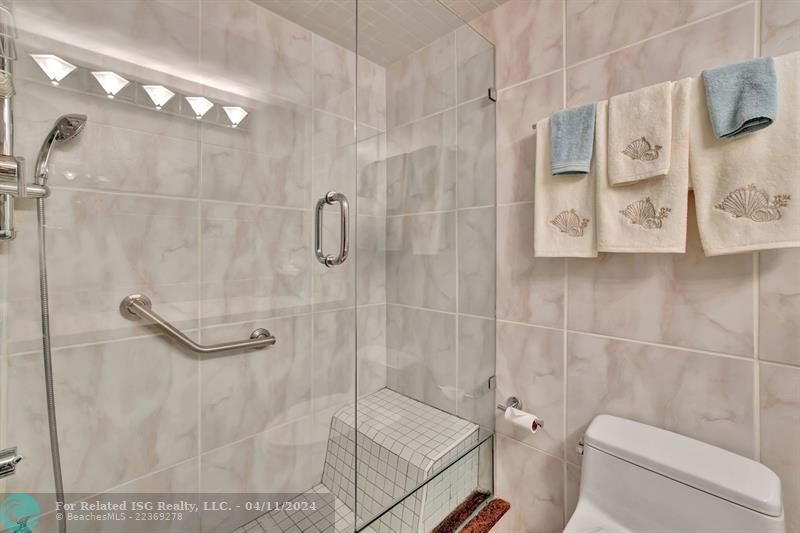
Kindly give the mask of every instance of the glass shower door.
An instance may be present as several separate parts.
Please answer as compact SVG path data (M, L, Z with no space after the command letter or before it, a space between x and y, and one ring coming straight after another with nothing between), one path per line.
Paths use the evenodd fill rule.
M297 2L234 0L27 0L9 3L16 22L16 57L13 61L15 155L27 158L29 173L44 138L61 115L78 112L88 118L80 136L55 148L50 159L46 222L53 372L65 501L188 501L201 506L178 520L109 521L101 525L80 512L69 519L68 531L199 531L227 533L243 527L254 530L355 528L354 505L334 493L354 494L355 464L330 456L332 420L355 417L356 347L359 191L356 182L358 147L355 140L355 54L286 17L278 4L291 9ZM0 366L0 449L15 446L24 458L13 475L0 479L0 501L13 493L31 495L42 514L31 531L58 531L43 370L37 256L37 218L32 200L16 199L16 239L0 243L2 315ZM275 345L202 354L202 346L247 341L261 327L276 337ZM121 301L134 293L150 300L149 312L120 313ZM317 502L311 514L275 512L274 505L284 502ZM355 36L355 5L338 30ZM175 328L172 334L154 326L153 312ZM346 234L350 233L347 260L336 264ZM334 256L327 266L316 258L318 236L325 256ZM324 473L336 467L335 485L323 486ZM349 207L348 233L342 227L343 199ZM321 198L320 230L317 236L316 207Z

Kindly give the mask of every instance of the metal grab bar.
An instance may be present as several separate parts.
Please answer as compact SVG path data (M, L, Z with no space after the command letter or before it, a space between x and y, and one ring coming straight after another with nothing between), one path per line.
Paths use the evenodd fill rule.
M330 191L317 202L315 209L315 253L319 262L328 268L340 265L347 259L349 252L349 203L345 195L334 191ZM332 205L340 203L340 244L338 256L326 255L323 250L322 238L323 230L323 210L325 205Z
M122 316L130 320L139 319L147 319L154 325L179 341L184 345L197 352L206 354L243 349L259 349L276 344L276 339L267 329L259 328L253 331L249 340L231 342L208 345L200 345L152 310L152 302L147 296L140 294L132 294L124 297L120 304L120 312Z

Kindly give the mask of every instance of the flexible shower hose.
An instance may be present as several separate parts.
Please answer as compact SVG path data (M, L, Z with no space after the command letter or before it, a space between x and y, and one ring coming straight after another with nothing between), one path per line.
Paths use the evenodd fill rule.
M51 347L48 285L46 259L45 210L45 198L37 198L36 203L37 211L39 246L38 250L40 278L41 316L42 335L46 396L49 431L57 507L63 510L64 495L57 427L55 398L52 363ZM65 514L56 512L59 533L67 533Z

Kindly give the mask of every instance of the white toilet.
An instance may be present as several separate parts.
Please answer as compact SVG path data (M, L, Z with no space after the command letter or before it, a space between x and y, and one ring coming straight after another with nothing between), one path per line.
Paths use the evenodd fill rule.
M580 491L577 507L563 533L785 533L780 480L771 470L759 463L708 444L658 428L608 415L596 416L587 429L582 442L583 455Z

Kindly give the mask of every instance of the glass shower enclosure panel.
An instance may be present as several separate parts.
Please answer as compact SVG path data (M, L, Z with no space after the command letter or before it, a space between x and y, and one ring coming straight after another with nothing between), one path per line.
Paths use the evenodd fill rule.
M1 325L0 382L0 449L15 447L24 460L0 482L0 500L13 493L31 495L38 510L0 525L0 529L56 532L65 513L56 513L57 501L188 501L201 506L168 523L162 520L103 524L108 531L271 531L355 528L355 504L324 486L334 416L355 418L357 322L381 320L360 310L382 299L368 293L382 284L380 273L361 276L361 251L376 251L358 237L371 230L378 239L382 220L359 233L357 221L380 210L376 183L357 184L358 168L371 172L366 132L362 143L356 143L355 3L339 5L338 43L292 19L293 2L234 0L16 0L0 2L2 53L15 88L12 155L26 158L29 181L41 144L62 114L85 114L86 125L74 139L54 146L49 162L45 222L52 371L61 459L54 470L47 404L39 286L37 213L33 199L15 198L15 239L0 242ZM355 463L335 462L338 489L355 495ZM315 502L315 511L302 517L273 509L285 502ZM98 525L79 513L67 520L68 532L95 531ZM58 464L65 494L55 491Z
M383 264L381 283L359 301L357 346L359 379L356 420L334 418L332 431L355 435L355 450L336 449L336 453L352 456L356 466L355 511L359 530L388 532L431 531L463 502L485 502L492 491L492 442L494 430L495 296L495 120L493 46L439 2L393 2L381 0L358 0L358 80L357 117L359 156L371 155L358 166L359 212L357 224L360 245L358 291L370 271L368 261ZM362 209L362 192L374 190L370 183L379 184L380 194ZM381 87L386 93L381 102L368 88ZM375 350L381 338L384 351Z

